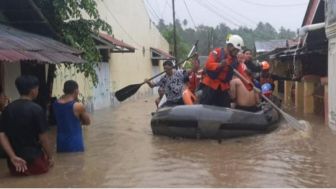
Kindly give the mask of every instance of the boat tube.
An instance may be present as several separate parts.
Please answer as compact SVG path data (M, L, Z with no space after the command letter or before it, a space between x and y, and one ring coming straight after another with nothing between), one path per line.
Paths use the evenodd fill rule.
M204 138L217 139L230 138L270 132L277 128L280 117L279 113L273 108L267 104L263 106L262 110L258 112L250 112L237 109L197 104L195 105L183 105L172 107L165 107L160 109L152 115L151 124L152 131L154 135L162 135L172 137L195 138Z

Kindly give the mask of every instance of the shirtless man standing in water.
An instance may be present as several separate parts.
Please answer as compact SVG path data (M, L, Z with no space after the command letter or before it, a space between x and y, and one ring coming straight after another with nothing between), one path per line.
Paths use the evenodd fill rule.
M257 93L253 90L248 90L242 81L238 77L234 76L234 77L230 82L230 95L233 100L235 103L235 108L247 111L255 112L260 110L259 106L258 108L257 106L260 101L259 94ZM244 56L241 52L237 56L239 64L244 64ZM245 71L247 75L250 74L247 69ZM244 65L246 69L246 65Z

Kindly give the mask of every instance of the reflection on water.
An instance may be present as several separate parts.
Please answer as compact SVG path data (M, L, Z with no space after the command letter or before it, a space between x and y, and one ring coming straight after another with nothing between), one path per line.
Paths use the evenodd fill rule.
M329 129L321 124L322 120L315 117L308 117L313 129L309 135L304 136L283 122L280 128L269 134L228 140L224 140L220 143L215 140L205 140L173 139L165 137L153 136L150 127L150 113L154 108L151 97L150 99L124 103L119 108L96 111L94 115L94 125L84 128L86 152L82 153L62 154L57 154L55 167L45 175L20 178L9 177L4 159L0 161L0 186L5 187L335 187L336 183L333 177L336 171L336 151L334 147L336 143L336 137L330 133Z

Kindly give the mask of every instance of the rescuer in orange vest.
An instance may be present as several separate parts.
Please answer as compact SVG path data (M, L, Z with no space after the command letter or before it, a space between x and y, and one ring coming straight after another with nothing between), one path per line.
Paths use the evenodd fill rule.
M207 61L205 65L205 75L202 81L203 86L202 89L202 94L200 98L200 104L215 105L215 106L230 107L230 101L231 103L229 92L230 85L229 83L232 78L233 74L233 68L237 68L238 64L236 54L241 50L244 45L243 39L237 35L230 35L227 40L225 48L217 48L212 51L209 55Z

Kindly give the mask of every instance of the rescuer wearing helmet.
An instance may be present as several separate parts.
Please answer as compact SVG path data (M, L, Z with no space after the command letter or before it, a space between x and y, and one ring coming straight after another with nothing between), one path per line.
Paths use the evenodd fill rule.
M205 65L205 75L202 81L203 86L202 90L202 94L200 98L200 104L215 105L215 106L230 107L230 97L229 93L230 83L233 75L233 71L232 67L237 68L238 64L237 57L237 53L241 50L244 45L243 39L238 35L230 35L227 39L226 43L226 47L222 48L215 48L209 55L207 61Z

